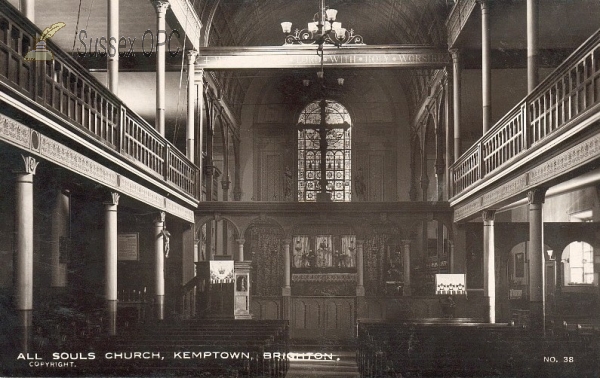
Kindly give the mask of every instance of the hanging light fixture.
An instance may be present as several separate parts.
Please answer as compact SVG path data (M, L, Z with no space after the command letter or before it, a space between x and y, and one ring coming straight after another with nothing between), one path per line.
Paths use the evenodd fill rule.
M308 44L317 44L322 55L322 46L325 44L334 45L338 47L349 44L364 44L362 36L355 34L353 29L348 30L342 27L342 23L336 21L338 11L324 6L324 1L320 0L320 10L313 16L313 20L307 24L307 28L296 29L292 33L292 22L281 22L282 32L286 34L284 45L299 44L305 45Z

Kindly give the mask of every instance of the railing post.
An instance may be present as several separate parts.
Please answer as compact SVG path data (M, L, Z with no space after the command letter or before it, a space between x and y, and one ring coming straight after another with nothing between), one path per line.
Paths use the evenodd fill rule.
M529 117L529 113L527 109L528 107L528 102L526 99L521 106L522 126L522 151L526 151L528 149L528 145L529 141L528 142Z
M163 175L165 180L168 181L169 181L169 171L170 163L169 159L170 155L170 145L166 143L164 151L165 151L164 162L164 170Z
M485 174L484 160L483 151L483 143L480 141L478 144L478 157L477 162L479 166L478 168L479 172L479 179L483 179L483 178Z
M35 102L39 102L37 97L41 97L40 93L42 86L40 79L44 77L39 72L43 67L45 70L45 61L32 61L33 67L32 71L30 75L30 80L32 80L33 85L32 98Z
M122 104L120 107L120 111L118 117L117 123L119 139L118 144L118 150L120 154L121 154L124 148L124 139L125 127L124 127L126 116L126 109Z

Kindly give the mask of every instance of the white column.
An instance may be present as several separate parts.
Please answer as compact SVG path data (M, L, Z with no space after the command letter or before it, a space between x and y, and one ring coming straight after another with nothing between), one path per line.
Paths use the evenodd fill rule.
M364 260L363 253L364 241L356 239L356 250L357 248L356 257L357 277L357 281L356 294L358 296L365 296L364 281Z
M483 234L484 244L483 248L484 272L484 296L487 302L487 322L491 323L495 323L495 294L496 290L495 285L495 241L494 222L495 210L485 210L482 212L483 222Z
M450 172L449 167L453 164L452 145L452 125L450 87L451 84L448 77L449 73L446 71L447 75L444 84L444 118L445 140L445 170L444 174L445 178L445 185L446 201L452 196L451 189Z
M23 164L16 172L15 203L15 225L14 285L15 305L19 318L19 324L22 328L21 347L28 351L32 321L33 299L33 271L34 227L33 220L34 216L33 193L33 180L38 163L32 156L22 156Z
M196 146L198 159L197 166L201 168L201 174L199 174L198 184L200 196L201 198L201 193L203 185L204 174L203 163L203 140L204 118L204 69L199 69L196 79L197 95L198 119L198 133Z
M543 205L545 198L546 189L536 188L528 192L529 210L529 246L528 251L529 273L529 285L530 317L532 330L543 333L545 329L545 272L543 214Z
M164 232L165 212L160 212L158 217L154 222L154 233L155 267L155 303L156 317L159 321L164 319L164 307L165 285L165 267Z
M114 95L118 95L119 71L119 0L108 0L108 12L107 16L108 24L108 44L109 46L107 56L108 88Z
M403 296L410 296L412 291L411 288L411 266L410 259L411 261L410 252L410 246L411 240L402 240L403 258Z
M528 93L531 93L537 85L539 81L538 64L538 51L539 29L539 11L538 0L527 0L527 61Z
M290 246L292 242L290 239L286 239L283 241L284 245L284 282L283 291L284 295L288 294L286 295L291 295L291 263Z
M245 239L241 238L237 239L236 238L236 242L238 243L238 261L243 262L244 260L244 247Z
M117 192L111 192L108 201L104 202L105 208L105 298L107 306L108 326L108 332L111 336L116 334L117 300L117 237L118 233L117 218L117 209L120 196Z
M483 135L491 128L491 55L490 38L489 15L489 9L490 5L488 0L478 0L481 7L481 23L482 53L482 105L483 117L482 121L483 125Z
M461 102L461 71L460 58L458 49L452 49L451 52L453 63L453 117L454 139L454 161L456 161L460 158L461 152Z
M187 111L186 134L187 141L186 148L186 155L191 162L195 162L195 124L194 120L195 104L196 93L195 92L195 68L194 64L198 53L196 50L188 50L186 55L188 67L188 77L187 100Z
M20 9L23 14L33 23L35 23L35 0L20 0L19 5L20 3Z
M69 253L68 247L60 244L65 242L69 243L69 231L70 199L68 192L57 190L54 207L51 218L51 254L50 258L51 280L51 287L67 287L67 262L60 262L61 248L67 248L66 252Z
M168 1L160 0L154 0L153 3L155 7L157 15L157 39L156 52L157 56L156 63L156 114L155 127L161 136L165 137L165 91L166 41L167 37L166 32L166 13L169 6Z

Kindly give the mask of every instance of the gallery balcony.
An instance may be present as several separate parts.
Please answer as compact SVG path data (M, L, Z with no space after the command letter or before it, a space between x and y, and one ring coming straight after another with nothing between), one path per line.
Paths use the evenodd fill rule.
M600 156L598 142L598 123L600 116L600 30L594 34L574 52L461 156L449 169L451 205L462 207L459 214L455 214L455 220L466 218L485 208L496 208L523 194L530 188L536 186L550 186L566 174L582 168Z
M35 47L42 31L11 6L1 6L0 11L0 92L4 104L8 104L25 114L35 116L40 122L43 131L65 140L68 144L86 154L93 150L106 161L118 161L119 165L137 176L147 176L166 186L167 190L196 202L199 197L199 181L200 169L171 143L157 132L151 125L130 109L67 53L59 48L48 39L45 46L54 59L44 60L25 60L27 53ZM65 130L78 137L70 138L65 134Z

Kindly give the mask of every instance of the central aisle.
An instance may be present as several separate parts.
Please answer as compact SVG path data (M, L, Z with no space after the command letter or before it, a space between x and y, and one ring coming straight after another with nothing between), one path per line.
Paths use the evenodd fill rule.
M326 357L319 359L322 356L312 356L307 354L317 352L298 351L291 347L294 358L290 358L289 369L286 378L315 377L339 377L341 378L360 377L356 361L356 351L352 350L327 352L322 352ZM333 355L333 359L329 359L330 353Z

